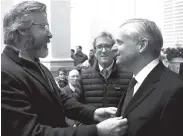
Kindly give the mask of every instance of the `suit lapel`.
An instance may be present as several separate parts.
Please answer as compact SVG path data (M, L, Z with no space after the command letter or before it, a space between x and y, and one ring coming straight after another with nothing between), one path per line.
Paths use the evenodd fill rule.
M59 96L60 96L59 92L60 91L58 87L56 84L54 79L52 75L48 69L42 64L41 64L44 71L47 71L45 73L47 77L50 82L50 83L52 86L53 91L51 91L55 93L58 100L59 101L60 101ZM59 91L58 91L58 90L59 90Z
M116 113L116 117L120 117L121 116L121 112L124 101L127 91L127 89L123 94L118 105L118 108Z
M13 47L6 46L3 52L6 55L11 58L14 62L18 64L28 73L32 76L43 85L46 89L47 91L48 89L49 94L52 94L52 96L56 97L56 96L52 90L51 89L49 85L45 79L43 77L41 72L37 66L32 62L30 62L21 58L17 55L19 55L19 52L14 50L14 49L11 48Z
M23 67L25 71L31 75L32 76L43 85L50 90L50 88L48 84L41 74L42 73L34 70L36 69L33 70L32 68L24 67Z
M138 90L135 94L132 99L129 103L124 113L124 117L128 116L129 113L142 102L143 102L144 99L156 88L156 84L159 80L160 76L161 75L164 68L163 64L160 62L150 73L146 78Z

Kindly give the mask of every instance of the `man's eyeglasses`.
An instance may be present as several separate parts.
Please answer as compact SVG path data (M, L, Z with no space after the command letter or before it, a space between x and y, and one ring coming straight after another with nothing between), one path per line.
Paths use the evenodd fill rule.
M34 25L38 26L42 29L48 29L49 31L49 25L47 24L40 24L32 23L32 25Z
M102 50L104 48L107 50L111 50L112 46L111 44L99 44L101 45L97 45L96 48L98 50Z

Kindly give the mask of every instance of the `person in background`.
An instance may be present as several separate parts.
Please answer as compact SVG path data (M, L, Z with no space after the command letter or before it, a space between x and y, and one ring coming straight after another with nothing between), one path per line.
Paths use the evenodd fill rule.
M96 63L94 63L93 67L88 68L85 72L81 73L81 83L83 91L82 90L83 96L84 104L92 105L98 107L105 107L112 106L117 107L118 104L121 97L126 90L130 81L131 77L132 79L132 74L123 70L119 69L114 58L113 52L111 50L112 46L114 45L115 41L111 33L107 32L102 32L94 39L93 46L94 50L96 59Z
M109 118L116 113L116 108L112 107L95 109L97 108L90 106L86 106L78 102L73 98L66 95L58 88L51 73L39 60L39 58L45 58L48 54L48 44L52 36L49 27L46 10L46 5L36 1L24 1L14 6L5 16L3 21L4 41L6 46L1 55L1 117L1 135L6 136L98 136L111 136L115 135L119 136L124 133L126 133L127 127L127 120L121 117ZM68 127L65 121L65 117L77 120L88 125L80 127ZM92 124L97 122L99 124Z
M75 51L74 49L71 49L71 58L74 59Z
M78 65L76 69L81 72L79 73L82 73L83 72L90 67L92 67L96 61L95 54L93 49L90 49L89 55L89 59L82 63L83 64Z
M67 94L69 96L74 97L77 101L81 102L82 101L81 98L81 91L80 80L81 78L79 73L78 70L74 69L70 71L68 75L68 85L63 88L62 89L63 93Z
M87 54L86 56L82 51L82 46L78 46L80 45L76 46L76 52L73 58L74 58L74 66L76 66L82 63L86 60L88 60Z
M125 66L129 71L133 72L133 76L134 75L126 92L121 98L116 116L122 116L128 119L128 131L127 136L179 136L183 135L182 127L183 117L183 111L182 107L183 99L183 79L182 77L166 68L160 60L160 55L161 49L163 45L163 37L160 30L156 24L152 21L145 19L131 19L126 21L121 25L117 34L116 43L112 48L112 50L115 54L117 64L122 68Z
M64 88L68 83L67 78L67 73L66 69L62 68L58 69L58 76L54 78L56 79L55 80L57 84L60 89Z
M165 51L167 49L162 48L160 54L160 60L161 60L165 67L169 68L170 64L170 63L167 58L167 54L166 56Z
M63 93L64 93L69 96L75 98L78 102L82 102L80 82L80 73L76 70L74 69L70 71L68 75L68 85L63 88L62 89ZM66 119L66 123L70 126L77 126L81 124L80 122L67 118Z

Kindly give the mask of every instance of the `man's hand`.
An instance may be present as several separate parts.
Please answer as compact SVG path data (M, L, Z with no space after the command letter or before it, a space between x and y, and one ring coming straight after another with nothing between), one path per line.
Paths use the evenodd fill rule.
M105 108L99 108L95 110L94 115L94 120L100 122L112 117L114 117L115 114L117 110L117 108L113 107L109 107Z
M122 136L127 133L128 125L127 126L127 121L126 117L125 119L122 119L122 117L113 117L115 118L111 118L104 121L96 125L98 133L98 136Z

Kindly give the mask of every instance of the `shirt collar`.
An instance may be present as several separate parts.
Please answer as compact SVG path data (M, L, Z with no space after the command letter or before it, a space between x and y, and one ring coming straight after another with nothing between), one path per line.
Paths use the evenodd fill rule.
M135 76L134 76L137 82L138 83L142 84L142 83L151 71L157 66L159 62L159 58L157 58L152 61L147 65Z
M68 82L69 86L73 92L75 92L75 88L76 87L72 86L73 85L69 83Z
M114 63L114 59L113 61L109 67L105 69L108 69L106 70L111 71L112 67ZM102 71L104 69L98 62L100 71Z

